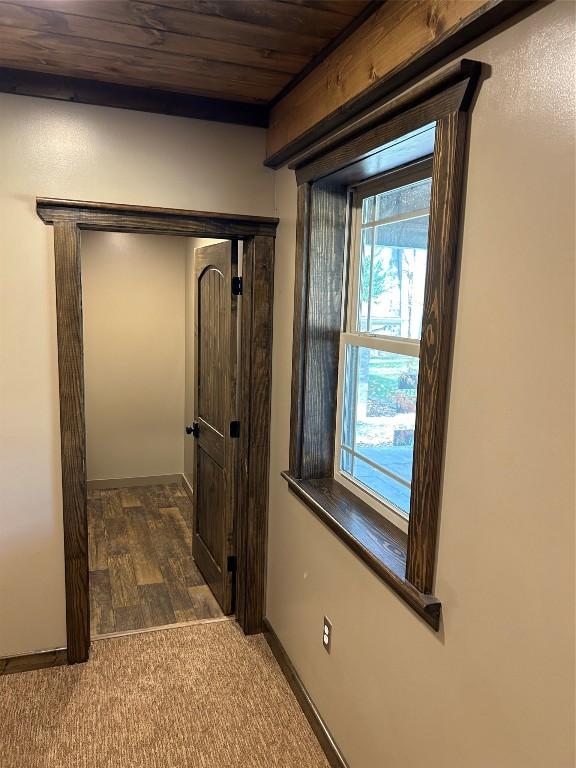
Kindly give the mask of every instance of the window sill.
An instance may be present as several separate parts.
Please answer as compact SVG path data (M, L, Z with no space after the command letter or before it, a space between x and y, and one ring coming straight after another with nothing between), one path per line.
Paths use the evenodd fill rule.
M284 471L282 475L287 481L290 489L351 549L417 613L435 630L439 630L441 603L437 598L420 592L406 580L407 536L333 478L301 480Z

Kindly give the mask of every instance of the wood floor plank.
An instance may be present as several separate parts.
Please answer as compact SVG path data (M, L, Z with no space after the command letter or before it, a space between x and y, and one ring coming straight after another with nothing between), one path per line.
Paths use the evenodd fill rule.
M147 501L147 505L152 509L156 508L157 509L171 506L171 497L165 486L161 485L154 486L149 486L138 489L142 495Z
M115 630L117 632L129 631L144 628L149 625L145 623L141 605L137 605L114 608Z
M133 563L136 581L138 585L163 583L163 576L157 561L156 552L152 542L145 512L142 507L130 509L130 516L128 522L128 531L131 557Z
M130 551L130 546L127 521L124 516L123 518L112 517L105 521L105 525L108 554L108 560L111 556L122 555L129 555Z
M108 566L108 541L104 518L101 513L89 515L89 571L96 571L107 570Z
M196 618L218 618L224 615L220 607L208 586L203 586L187 588L191 598Z
M121 607L135 606L140 603L140 599L134 573L132 559L129 554L109 555L109 567L111 588L112 604L115 610Z
M109 572L106 570L99 570L89 573L90 583L90 590L91 634L97 635L115 631L114 611L112 605L111 586Z
M126 508L142 506L142 502L137 488L120 488L120 494L121 504L123 508Z
M165 518L159 510L154 510L153 514L149 516L147 521L150 532L150 537L157 555L158 561L160 565L167 563L170 558L178 558L181 551L177 544L174 540L173 531L169 518Z
M204 585L205 583L204 579L195 562L192 557L189 557L184 560L181 563L184 573L187 587L196 587Z
M111 519L123 519L123 511L120 498L119 489L103 489L101 492L103 515L106 522Z
M181 546L184 555L187 556L192 551L192 533L190 528L183 517L181 511L176 507L171 507L162 511L163 513L169 517L171 526L176 540Z
M91 616L91 635L94 637L100 635L116 632L115 612L112 605L97 605Z
M151 627L175 623L177 621L167 588L164 584L150 584L137 587L138 588L145 625Z
M174 558L170 558L166 564L162 567L162 572L164 576L164 580L170 599L174 611L193 611L193 605L188 590L184 570L180 561Z
M99 604L112 604L112 596L110 575L108 570L98 570L89 573L90 593L95 602Z

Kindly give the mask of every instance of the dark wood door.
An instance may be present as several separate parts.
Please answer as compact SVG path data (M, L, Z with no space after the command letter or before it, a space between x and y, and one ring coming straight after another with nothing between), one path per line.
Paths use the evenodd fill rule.
M237 243L230 241L196 249L194 278L195 294L195 426L196 440L194 486L195 513L194 520L193 557L226 615L234 611L235 548L236 472L238 441L233 423L236 418L237 320L237 296L232 293L233 280L237 275Z

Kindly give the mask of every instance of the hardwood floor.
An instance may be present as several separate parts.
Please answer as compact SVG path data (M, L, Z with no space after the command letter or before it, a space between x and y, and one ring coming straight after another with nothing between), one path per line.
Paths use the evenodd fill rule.
M153 627L222 616L222 612L192 558L192 506L183 488L177 484L89 491L88 498L91 636Z

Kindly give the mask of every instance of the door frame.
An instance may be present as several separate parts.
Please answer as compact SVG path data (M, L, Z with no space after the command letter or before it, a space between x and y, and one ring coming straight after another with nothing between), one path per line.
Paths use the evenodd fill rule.
M238 361L240 396L240 424L237 529L237 593L236 618L246 634L259 633L263 630L268 506L273 293L275 236L278 219L274 218L47 198L36 199L36 210L43 222L53 226L56 294L65 572L67 660L70 664L88 661L90 644L87 502L80 232L84 229L115 232L217 238L243 241L242 305L239 318L241 351Z

